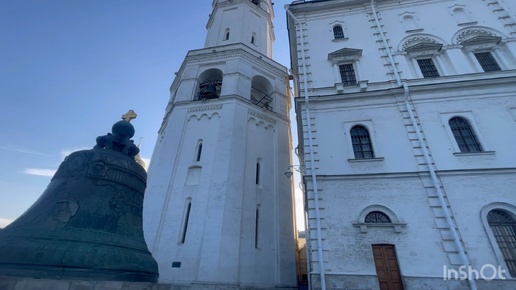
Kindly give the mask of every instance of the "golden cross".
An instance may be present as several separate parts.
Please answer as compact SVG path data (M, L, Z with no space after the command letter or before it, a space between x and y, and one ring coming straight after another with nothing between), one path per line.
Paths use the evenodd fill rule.
M133 110L129 110L126 114L122 115L122 119L128 122L132 121L131 120L136 118L137 116L137 115Z

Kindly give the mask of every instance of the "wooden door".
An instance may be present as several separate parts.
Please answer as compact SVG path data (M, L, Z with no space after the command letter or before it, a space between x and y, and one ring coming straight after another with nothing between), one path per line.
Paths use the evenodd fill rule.
M396 254L395 249L393 245L373 245L372 248L375 265L379 283L380 287L380 290L403 290L403 286L402 282Z

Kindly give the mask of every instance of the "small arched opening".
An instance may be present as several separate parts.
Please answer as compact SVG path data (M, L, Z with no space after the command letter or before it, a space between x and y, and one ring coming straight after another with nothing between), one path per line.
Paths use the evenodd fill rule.
M208 69L199 75L198 82L199 85L196 92L195 96L195 100L202 100L204 101L210 99L215 99L220 97L223 75L222 71L218 69Z

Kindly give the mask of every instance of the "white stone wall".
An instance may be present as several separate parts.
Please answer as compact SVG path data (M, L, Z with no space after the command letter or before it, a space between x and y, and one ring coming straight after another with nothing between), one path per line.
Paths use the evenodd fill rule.
M441 68L442 75L448 75L481 72L478 64L457 45L457 32L472 28L488 28L501 37L504 41L498 50L504 61L499 61L508 69L516 69L516 62L513 39L516 34L516 24L502 19L498 13L492 12L499 7L480 0L470 1L411 1L401 5L395 1L378 1L377 8L385 34L403 79L413 79L421 77L419 70L402 51L402 44L411 37L432 36L440 40L444 46L441 55L441 63L436 64ZM303 23L310 87L316 91L332 87L341 80L332 63L328 59L328 54L343 48L363 49L362 56L355 65L358 80L367 80L371 83L388 81L393 79L383 53L381 39L376 29L370 6L370 1L335 1L331 3L320 3L320 9L304 9L302 5L292 5L291 10L304 12L297 15ZM463 7L471 21L466 25L459 23L451 11L455 7ZM403 23L404 15L412 15L421 29L409 30ZM337 24L343 27L345 39L334 40L332 27ZM512 15L512 22L516 19L514 12L509 11ZM314 4L306 7L319 7ZM299 31L296 40L300 41ZM297 58L300 58L299 46ZM504 3L510 7L511 3Z
M223 47L195 50L189 52L171 88L171 98L149 168L149 177L144 204L144 233L150 249L159 266L160 282L193 286L197 284L255 288L294 287L296 282L293 204L291 181L281 173L291 162L291 145L288 112L290 101L287 97L286 69L280 65L242 44L235 44ZM222 71L222 85L219 98L197 101L196 94L200 76L210 68ZM270 89L272 111L251 102L251 87L255 76L260 76ZM182 242L187 206L191 201L191 207L185 241ZM255 247L256 211L259 207L258 232L258 247ZM256 184L256 162L260 162L260 184ZM195 161L199 142L203 143L200 161ZM172 262L181 262L180 267L172 267Z
M320 289L320 266L317 249L316 204L311 177L307 117L304 98L305 86L310 98L310 119L319 202L323 258L327 289L379 289L371 244L394 244L405 289L470 289L466 281L443 281L443 267L455 268L463 264L430 175L427 163L405 104L406 92L398 85L373 16L369 1L334 0L290 4L290 10L301 23L289 19L293 71L297 74L299 97L296 102L301 158L307 168L305 179L310 235L313 289ZM471 266L477 270L486 264L507 266L485 218L488 211L496 208L505 210L516 217L516 199L514 195L516 167L516 126L514 93L516 81L516 19L513 2L475 1L377 1L376 10L402 81L406 82L409 89L408 99L437 175L437 180ZM502 70L485 74L478 62L458 40L459 34L468 29L485 31L492 36L500 37L497 45L489 48ZM424 78L413 56L403 48L406 40L425 36L443 45L438 54L432 56L441 77ZM448 120L457 115L470 121L484 152L466 154L461 152L449 127ZM352 61L359 84L352 86L342 86L339 72L333 64L346 63L346 56L335 62L327 54L343 49L361 50L361 55ZM355 160L349 130L355 125L365 126L369 131L375 154L375 159ZM368 210L381 210L397 218L392 227L365 225L361 219ZM479 289L512 289L516 287L516 279L476 282ZM345 38L334 40L333 25L342 25ZM301 55L301 31L303 31L305 59ZM457 7L465 12L461 15L453 14ZM305 64L308 75L301 75ZM410 16L415 21L410 23L405 16Z
M258 6L247 0L239 0L229 1L214 1L214 11L210 16L207 26L208 32L206 36L205 45L208 48L238 43L242 43L250 47L271 58L272 58L272 44L274 40L273 28L272 23L269 19L273 15L270 0L264 1ZM229 30L229 38L226 40L226 34ZM250 42L254 35L254 43Z

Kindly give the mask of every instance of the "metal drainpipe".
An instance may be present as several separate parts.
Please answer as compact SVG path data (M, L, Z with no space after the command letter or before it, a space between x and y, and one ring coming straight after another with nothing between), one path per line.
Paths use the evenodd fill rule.
M409 96L410 94L408 85L405 81L402 84L399 72L397 69L392 53L385 37L384 32L380 24L375 7L375 1L371 0L371 6L374 18L381 35L384 46L388 54L390 62L394 72L398 86L403 88L405 93L404 98L405 105L410 117L412 124L415 129L419 144L421 146L426 163L433 182L434 187L436 190L441 207L444 213L445 217L453 236L455 244L457 247L462 261L465 266L470 266L469 260L465 253L464 248L460 240L457 230L456 230L447 207L443 192L438 180L435 168L431 160L427 147L421 134L419 126L413 113L411 105L409 101ZM471 290L477 290L476 283L474 279L470 276L468 278Z
M311 121L309 107L308 87L305 61L304 42L303 29L302 25L289 9L289 5L288 4L284 6L286 11L299 26L301 41L301 49L302 69L304 86L305 104L305 108L307 123L310 164L311 179L313 185L314 199L315 213L316 225L317 247L320 270L321 290L326 290L325 277L323 254L321 232L320 215L319 211L318 192L314 162L313 141L312 143Z

